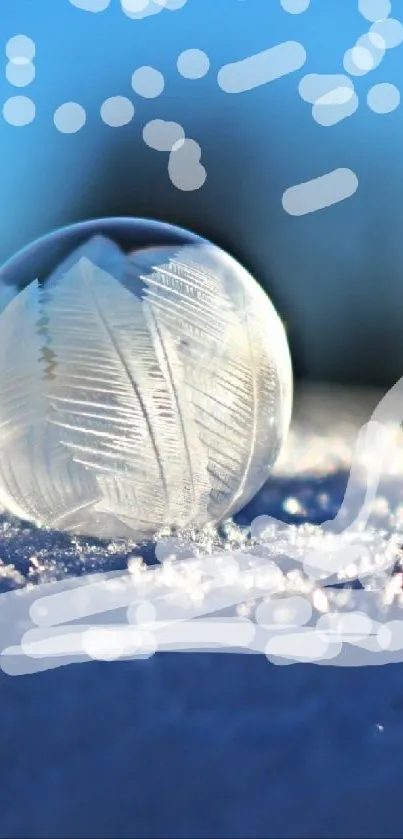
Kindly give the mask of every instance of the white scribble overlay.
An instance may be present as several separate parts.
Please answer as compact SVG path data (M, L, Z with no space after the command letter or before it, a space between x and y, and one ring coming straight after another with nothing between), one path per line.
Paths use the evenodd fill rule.
M299 14L307 11L310 5L311 0L280 0L281 5L284 10L285 11L291 14Z
M8 61L6 65L5 72L6 78L9 84L20 88L28 86L34 80L36 71L33 61L36 49L34 40L23 34L19 34L12 37L6 42L5 51Z
M375 69L381 62L385 54L385 49L383 41L380 37L371 37L370 34L365 34L359 38L354 46L346 51L343 60L344 69L351 75L356 76L363 76Z
M354 172L347 168L338 168L326 174L308 181L293 186L286 190L282 197L282 204L285 211L294 216L300 216L320 210L347 199L355 193L358 187L358 179Z
M161 72L150 66L142 66L135 70L132 75L131 84L134 91L140 96L144 98L156 98L163 92L165 84L164 78Z
M314 104L320 99L329 94L333 94L342 100L347 97L348 93L354 93L354 85L351 79L347 75L341 74L322 74L310 73L301 78L298 89L301 97L307 103Z
M220 88L227 93L242 93L266 84L301 68L306 60L306 53L304 48L300 43L293 41L288 41L238 61L223 66L218 72L217 81Z
M36 111L35 104L29 97L21 96L14 96L6 100L3 106L3 117L6 122L15 127L22 127L28 125L34 121Z
M367 20L373 22L387 18L391 12L391 4L390 0L358 0L358 9L362 16Z
M351 116L355 113L358 108L359 102L358 97L354 91L352 92L345 88L330 92L317 100L312 109L312 115L314 120L319 124L325 127L330 127Z
M6 77L8 82L14 86L19 87L24 87L29 85L35 79L35 65L30 61L13 59L6 64Z
M194 191L199 189L204 185L207 175L205 167L201 164L201 147L195 140L187 138L185 139L179 139L174 145L170 153L168 165L168 173L171 181L176 188L183 191Z
M188 192L200 189L206 181L207 173L201 162L202 151L200 145L193 139L185 137L184 129L179 123L158 119L147 122L143 129L143 139L146 145L155 150L169 153L168 166L168 175L173 185L181 191Z
M384 50L393 49L401 45L403 41L403 25L399 20L388 18L387 19L378 21L372 25L368 35L370 41L375 44L382 44Z
M35 56L36 46L35 48L35 43L31 38L24 34L18 34L13 36L7 41L5 49L6 55L9 61L26 62L32 61Z
M60 133L67 134L73 134L78 132L85 125L86 119L86 113L84 108L77 102L66 102L57 108L54 114L53 120L55 126Z
M158 14L164 10L171 11L178 11L186 5L187 0L120 0L120 3L122 10L126 16L134 20L140 20L152 15Z
M195 48L185 50L178 56L177 65L178 72L185 78L192 80L200 79L208 73L210 66L210 61L206 53L199 49Z
M381 83L371 87L367 94L367 103L369 107L374 113L381 114L387 114L392 112L398 108L400 104L400 91L395 85L388 83Z
M79 9L93 13L104 12L109 6L112 0L68 0L71 4Z
M299 92L302 99L312 105L312 116L317 123L323 126L331 126L352 115L357 110L359 102L355 92L353 83L349 77L342 74L308 74L301 79L299 86Z
M160 119L156 119L148 122L143 129L143 140L146 145L155 150L163 152L170 152L174 146L185 139L185 133L183 127L178 123L171 121L167 121Z
M115 128L124 126L131 122L134 116L135 110L133 103L127 97L121 96L115 96L107 99L102 103L100 110L100 115L103 122L110 127L114 127Z
M148 567L138 558L125 573L99 574L9 593L0 597L0 626L1 666L6 673L21 674L94 658L105 660L148 657L157 651L222 651L262 653L273 663L311 662L354 666L403 660L403 575L400 571L386 578L386 585L377 590L372 583L382 574L392 572L400 549L400 535L367 529L382 475L388 474L396 453L396 443L392 444L391 425L397 429L403 418L403 377L382 399L358 434L346 493L336 518L319 526L308 525L297 534L294 527L268 516L260 516L251 524L251 542L236 550L208 552L197 555L201 547L168 536L160 538L158 555L163 565ZM351 498L358 491L361 502L357 517L346 527L343 523ZM363 587L359 590L335 588L332 584L359 578Z

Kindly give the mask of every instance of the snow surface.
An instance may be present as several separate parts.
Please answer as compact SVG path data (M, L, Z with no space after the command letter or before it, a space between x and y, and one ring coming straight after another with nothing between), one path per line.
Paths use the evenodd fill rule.
M260 655L160 653L144 660L76 664L28 676L13 677L0 673L2 781L1 837L195 837L262 837L401 837L403 822L401 779L403 736L403 666L399 664L353 668L308 664L276 666ZM306 521L316 524L333 517L342 503L357 430L368 420L382 393L309 387L298 396L289 441L267 485L237 518L241 527L264 513L302 526ZM136 557L136 546L71 539L67 536L38 530L2 516L0 536L2 591L30 586L74 574L126 568L128 556ZM370 524L380 533L398 533L403 527L403 448L396 437L396 447L375 502Z

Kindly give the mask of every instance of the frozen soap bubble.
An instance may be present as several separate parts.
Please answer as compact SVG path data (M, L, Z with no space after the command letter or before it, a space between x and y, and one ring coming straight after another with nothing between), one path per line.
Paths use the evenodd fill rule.
M245 505L266 480L289 428L292 394L292 371L284 328L268 297L246 270L216 246L184 230L144 220L114 219L82 224L53 233L21 252L1 270L2 283L18 292L0 313L0 505L12 514L36 524L89 536L138 539L150 537L163 527L198 528L230 516Z

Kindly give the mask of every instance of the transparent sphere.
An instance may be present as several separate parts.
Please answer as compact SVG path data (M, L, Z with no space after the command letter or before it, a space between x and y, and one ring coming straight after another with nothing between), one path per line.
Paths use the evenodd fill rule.
M266 294L245 269L218 247L182 229L146 220L113 219L73 225L35 242L4 266L0 274L0 294L4 304L0 316L0 505L13 514L42 526L105 538L148 538L163 528L199 528L210 522L216 523L240 510L262 486L279 452L289 426L292 397L292 374L288 346L282 323Z

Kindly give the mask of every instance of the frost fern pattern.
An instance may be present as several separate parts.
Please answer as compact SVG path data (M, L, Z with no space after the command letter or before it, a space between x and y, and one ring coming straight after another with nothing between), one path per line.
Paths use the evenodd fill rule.
M241 266L213 245L199 245L145 249L126 255L109 239L97 237L72 254L43 284L36 279L15 297L0 316L0 503L8 512L42 526L106 538L148 538L164 527L198 527L227 518L255 494L266 478L288 429L291 405L291 369L284 329L267 296Z

